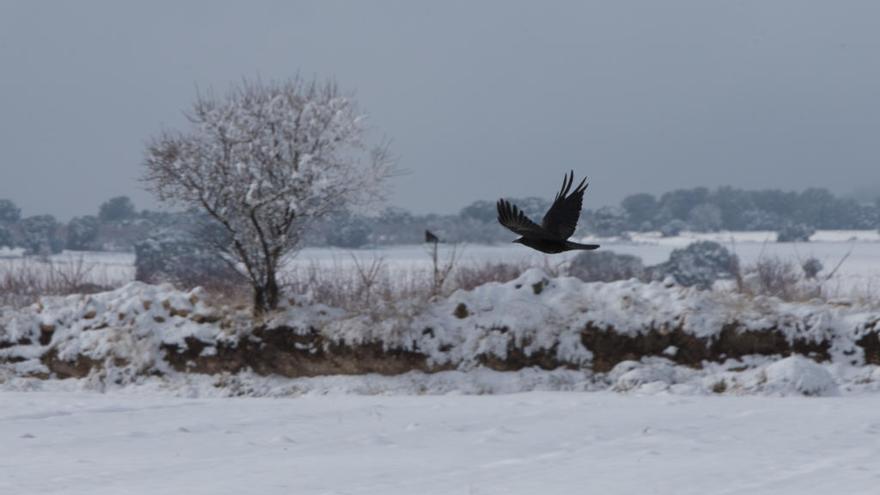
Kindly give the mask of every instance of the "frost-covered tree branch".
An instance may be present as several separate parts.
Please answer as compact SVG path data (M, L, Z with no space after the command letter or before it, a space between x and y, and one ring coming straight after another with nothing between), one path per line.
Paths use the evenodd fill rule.
M260 313L277 307L279 296L276 274L284 257L296 250L304 228L313 220L335 212L367 204L381 197L384 180L390 175L392 165L386 144L371 146L366 143L367 128L354 100L342 94L334 82L304 81L298 78L282 83L243 82L222 98L211 95L200 95L187 115L192 127L186 132L165 131L149 141L147 149L145 182L160 200L180 206L201 209L220 224L226 235L220 246L225 254L237 260L254 287L255 312Z

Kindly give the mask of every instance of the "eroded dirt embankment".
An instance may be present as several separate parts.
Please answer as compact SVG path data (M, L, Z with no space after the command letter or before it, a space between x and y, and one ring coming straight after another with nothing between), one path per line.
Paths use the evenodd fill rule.
M454 369L465 370L480 366L504 372L533 367L582 369L605 373L621 362L657 356L691 367L754 355L806 355L817 361L846 361L850 364L880 364L880 313L872 310L815 303L798 304L700 292L668 285L630 281L593 285L569 278L552 279L535 269L506 284L489 284L423 305L403 316L393 314L385 318L359 316L320 306L291 307L255 328L248 316L226 314L205 304L203 293L135 283L108 293L47 299L40 304L14 313L0 314L0 364L21 376L54 377L84 377L97 370L120 369L127 376L162 375L181 372L211 374L251 371L257 374L290 377L372 373L392 375L413 371L434 372Z
M251 336L236 342L206 342L191 336L185 338L182 344L160 344L160 357L169 368L179 372L212 374L233 373L249 370L261 375L277 375L287 377L309 377L322 375L375 373L385 375L393 375L413 371L433 372L460 368L462 363L434 363L428 355L416 349L386 348L378 342L348 344L329 341L315 330L303 334L289 327L257 328ZM531 367L546 369L566 368L573 369L583 368L598 372L607 372L620 362L651 356L665 357L680 364L699 368L706 361L722 362L727 359L753 355L773 356L806 355L818 361L830 360L831 341L816 342L805 340L788 341L782 332L772 328L762 331L742 330L734 324L727 325L713 338L696 337L677 328L671 330L653 329L634 335L617 333L613 327L599 327L589 324L580 332L581 345L594 356L589 363L576 363L560 359L554 347L530 352L510 340L504 357L489 352L477 355L473 361L482 366L499 371L513 371ZM124 359L95 359L82 354L63 360L49 344L39 359L49 372L40 374L59 378L82 377L107 366L124 367L130 364ZM868 364L880 364L880 336L875 329L856 342L855 352L862 352ZM160 365L148 372L162 374ZM21 361L21 357L11 357L6 361Z

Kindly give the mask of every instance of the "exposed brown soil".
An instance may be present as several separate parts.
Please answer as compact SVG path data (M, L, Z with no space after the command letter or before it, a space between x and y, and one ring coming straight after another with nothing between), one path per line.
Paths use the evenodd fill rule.
M796 340L790 344L782 332L774 328L758 331L743 331L735 324L725 325L715 338L699 338L683 331L681 327L671 328L651 328L647 331L637 335L626 335L616 332L613 327L601 328L588 324L582 333L582 344L594 354L593 371L607 372L623 360L637 360L646 356L662 356L684 365L700 368L702 361L722 361L728 358L738 358L748 355L789 355L794 352L810 356L818 360L829 360L830 341L817 343L804 340ZM672 346L678 349L674 354L666 355L663 351Z
M481 354L478 358L478 362L484 366L497 371L514 371L529 367L538 367L542 369L549 370L556 369L562 367L572 369L578 368L571 363L562 362L557 357L557 350L555 346L549 349L542 349L527 355L522 348L516 346L510 341L504 358L490 354Z
M73 361L63 360L59 358L55 349L51 349L42 356L41 361L57 378L81 378L86 376L93 370L102 366L102 362L80 355Z
M866 364L880 365L880 321L875 321L866 326L865 333L856 343L859 346L864 350L864 358Z
M627 360L637 360L645 356L664 356L680 364L699 367L702 361L709 358L707 343L703 340L684 332L680 327L672 328L658 328L652 327L646 332L633 336L618 333L613 326L603 328L597 327L591 323L586 326L581 335L581 343L593 353L593 371L607 372L620 362ZM662 353L671 346L675 346L679 350L673 355L666 355Z
M425 371L438 371L437 367L428 367L427 356L418 352L400 349L384 349L381 343L371 343L348 345L328 342L315 331L305 334L297 334L293 329L281 327L270 329L260 328L248 339L233 345L218 345L215 352L206 356L201 355L208 345L194 338L187 338L185 348L169 345L163 346L167 360L176 370L212 374L223 372L237 372L248 368L261 375L275 374L290 377L314 376L336 374L352 374L375 373L386 375L399 374L414 370Z
M386 348L379 342L348 344L329 341L314 329L302 334L289 327L270 328L261 327L255 330L251 336L238 342L206 343L191 337L181 346L167 344L162 347L165 360L177 371L211 374L249 370L261 375L275 374L287 377L305 377L336 374L356 374L373 373L392 375L413 371L434 372L454 368L459 364L430 365L427 355L417 350ZM623 360L637 360L647 356L663 356L683 365L700 367L704 361L719 361L751 355L788 355L798 352L820 361L829 359L830 342L788 341L780 330L772 328L745 331L735 324L726 325L712 338L699 338L686 332L680 327L652 327L637 335L621 335L612 327L599 327L589 323L581 332L581 343L593 353L592 371L607 372ZM518 345L511 341L504 358L488 354L477 356L477 361L482 365L498 371L513 371L529 367L539 367L543 369L576 368L580 365L558 360L556 347L525 354L528 342ZM61 378L87 376L91 370L103 367L104 362L81 356L72 361L60 360L51 345L51 331L46 327L39 335L40 343L50 347L41 359L54 376ZM864 351L866 363L880 365L880 322L865 329L864 335L857 343ZM663 354L671 345L677 349L675 353ZM17 344L3 342L0 348L12 347Z

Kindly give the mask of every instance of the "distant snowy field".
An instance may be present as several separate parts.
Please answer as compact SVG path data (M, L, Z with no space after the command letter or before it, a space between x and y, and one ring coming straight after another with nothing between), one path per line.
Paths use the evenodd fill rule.
M583 238L581 242L596 242L602 244L600 249L639 256L647 266L666 261L673 250L701 240L712 240L720 243L739 256L742 263L749 264L763 258L774 257L798 263L812 257L819 259L825 267L825 273L829 272L849 253L830 283L829 289L838 289L842 296L852 292L880 293L880 231L818 231L809 242L775 243L776 232L762 232L723 232L707 234L685 233L679 236L663 238L658 234L636 234L629 240L590 238ZM380 256L391 269L403 271L414 269L429 270L430 262L425 246L414 245L371 249L348 250L335 248L305 249L293 260L293 267L317 263L325 267L351 266L353 257L365 262ZM462 244L457 247L457 256L459 264L474 264L503 261L514 262L528 261L540 265L547 263L552 266L566 262L579 253L572 252L549 256L518 245L480 245ZM448 259L452 248L446 245L441 252L441 259Z
M585 238L584 242L600 242L602 249L639 256L647 265L665 261L672 250L699 240L715 240L736 253L746 265L762 258L775 257L797 263L814 256L824 264L826 273L833 269L846 254L850 253L826 288L844 295L854 292L861 294L877 294L880 290L880 231L817 231L808 243L775 243L775 232L769 231L752 232L684 233L678 236L664 238L656 233L634 234L630 240ZM404 277L420 271L427 273L430 269L430 259L425 245L404 245L390 247L358 249L322 248L307 248L298 253L288 264L288 269L294 271L316 265L324 269L353 270L355 258L359 263L368 263L380 257L390 272ZM96 283L106 285L120 285L134 279L134 254L94 252L66 252L51 257L52 262L62 269L80 266L88 270L87 278ZM481 245L461 244L456 247L458 266L488 262L528 262L553 266L570 260L576 253L547 256L519 245ZM31 259L22 259L16 252L0 249L0 271L23 266L39 269L39 264ZM441 261L448 260L453 247L441 244Z
M880 395L839 398L704 397L547 392L481 396L395 396L309 395L293 399L186 399L146 395L42 392L0 394L0 493L88 494L374 494L626 494L645 493L682 495L743 494L805 495L822 493L875 494L880 483Z

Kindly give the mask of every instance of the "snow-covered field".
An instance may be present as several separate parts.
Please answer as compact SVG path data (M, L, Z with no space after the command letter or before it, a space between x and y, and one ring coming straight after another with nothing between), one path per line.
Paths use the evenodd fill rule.
M816 231L811 242L775 243L775 231L752 232L684 233L678 236L662 238L658 233L633 234L629 240L584 238L585 242L600 242L602 249L639 256L648 265L666 261L672 250L699 240L711 240L719 242L738 255L745 265L766 257L775 257L797 263L813 256L822 262L828 273L846 256L834 278L826 284L828 289L844 296L851 294L880 294L880 234L876 231ZM355 261L365 264L380 258L392 274L399 274L401 279L417 271L430 272L431 262L425 245L398 246L360 249L322 248L305 248L288 263L289 270L303 269L315 264L324 269L353 269ZM96 284L118 286L134 279L134 255L129 253L66 252L50 257L54 267L63 272L75 271L79 267L86 270L86 279ZM458 266L500 261L555 266L570 260L577 252L547 256L519 245L477 245L463 244L456 247ZM32 259L21 259L15 251L0 251L0 271L25 267L36 269L47 267ZM447 261L451 254L452 246L441 245L441 261Z
M840 398L696 397L547 392L483 396L391 396L311 395L293 399L186 399L144 395L34 392L0 394L0 493L9 494L273 494L623 494L646 493L686 495L737 494L876 494L880 479L880 395Z
M530 280L483 288L436 303L422 318L459 349L507 349L507 340L529 329L548 326L550 335L567 328L582 328L584 317L613 322L619 332L643 320L689 315L684 329L723 317L722 312L783 328L802 315L814 334L844 337L830 348L833 360L819 364L804 357L756 357L690 368L659 357L621 363L607 374L576 370L498 372L472 366L430 374L327 376L293 379L244 373L211 376L180 373L153 364L161 342L178 340L189 334L214 338L220 330L187 317L202 310L184 294L166 298L188 310L176 314L158 302L151 305L138 284L87 300L54 298L37 314L24 313L7 331L39 334L41 322L54 327L53 347L63 352L124 351L126 360L163 369L165 376L116 376L114 369L79 379L47 380L19 375L15 369L40 364L25 352L0 373L0 494L154 494L159 493L216 494L517 494L803 494L823 493L876 494L880 481L880 367L847 362L859 323L874 318L868 310L842 305L816 307L761 303L768 314L687 291L623 282L600 287L560 278L533 294ZM673 249L707 236L726 244L748 264L768 255L795 261L817 256L829 270L850 253L832 282L841 290L875 294L880 287L880 238L870 232L819 232L811 243L777 244L770 233L688 235L665 239L645 234L625 241L603 240L603 248L639 256L648 264L663 262ZM428 270L430 260L423 245L361 250L305 249L291 262L294 269L313 265L342 269L380 256L392 271ZM65 253L51 259L56 268L89 266L94 283L122 284L134 277L131 254ZM521 246L459 246L459 263L498 261L545 263L544 257ZM32 260L0 256L0 268L40 269ZM330 326L326 335L370 335L359 325ZM499 317L512 330L503 338L488 330ZM398 340L410 342L427 339L418 327ZM451 316L459 301L472 313L464 320ZM36 345L3 349L4 353L47 350ZM533 312L518 312L516 298L528 298ZM291 314L302 320L308 313L295 307ZM98 323L113 319L121 320L107 329ZM551 258L553 264L570 259L564 255ZM537 346L556 343L530 338Z

